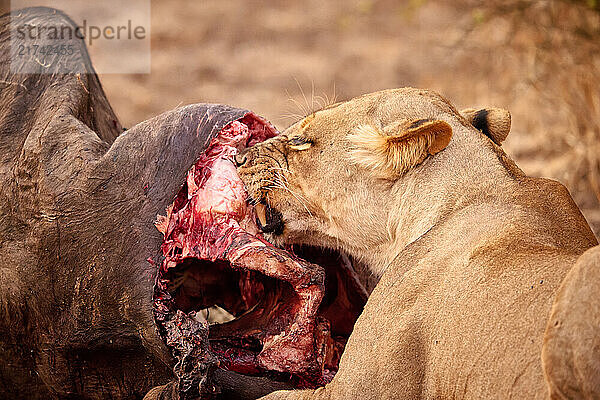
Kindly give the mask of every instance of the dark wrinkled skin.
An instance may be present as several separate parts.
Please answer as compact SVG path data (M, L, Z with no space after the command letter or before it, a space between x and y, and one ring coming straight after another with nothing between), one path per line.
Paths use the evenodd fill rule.
M107 100L82 42L74 39L75 53L43 66L45 74L23 75L10 73L8 15L0 18L0 228L0 399L46 399L50 398L97 399L141 399L151 389L160 385L147 398L178 398L173 373L174 362L156 331L152 313L152 293L157 269L146 260L151 257L158 261L162 236L152 225L156 215L168 206L184 181L186 173L214 135L228 123L245 115L247 111L220 105L198 104L176 109L139 124L124 132ZM57 10L36 8L14 13L19 22L57 26L74 23ZM83 63L88 73L79 75L62 73L61 66ZM229 375L221 372L226 392ZM266 393L259 390L249 397Z

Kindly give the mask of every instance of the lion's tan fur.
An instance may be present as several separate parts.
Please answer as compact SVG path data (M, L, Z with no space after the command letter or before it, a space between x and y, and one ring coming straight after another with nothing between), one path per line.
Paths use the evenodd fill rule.
M505 140L509 133L511 124L511 116L509 111L501 108L491 108L479 109L469 108L461 111L462 115L479 130L490 137L498 146ZM486 115L483 121L480 117L481 115ZM485 126L479 126L481 122Z
M563 282L559 291L547 324L542 355L544 370L551 394L551 399L600 399L600 315L600 246L589 250L580 257Z
M308 244L334 248L367 265L374 275L381 276L349 340L334 381L317 391L274 392L268 399L305 399L546 398L547 390L541 360L544 333L554 297L565 276L582 252L598 243L564 186L553 181L526 177L495 143L475 129L451 104L435 93L414 89L396 89L365 95L320 111L287 129L282 135L251 148L239 172L252 197L263 200L282 213L285 224L283 234L269 237L274 242ZM398 152L410 160L383 161L369 158L390 154L386 127L420 120L439 121L452 129L452 139L442 148L429 152L427 141L402 143L411 148ZM287 144L288 138L301 136L313 143L307 150L293 151ZM388 170L396 165L395 178L376 176L374 169Z

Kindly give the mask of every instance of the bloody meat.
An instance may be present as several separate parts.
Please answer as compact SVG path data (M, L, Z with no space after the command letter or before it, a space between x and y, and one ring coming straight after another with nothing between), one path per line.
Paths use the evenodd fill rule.
M159 331L177 361L175 368L181 394L185 396L209 395L216 390L211 380L213 370L218 367L249 375L264 375L290 380L298 387L315 387L326 384L334 375L347 337L367 297L346 258L340 263L335 255L316 257L323 266L306 261L292 253L275 247L265 240L256 222L257 217L243 184L237 173L233 158L241 150L275 135L276 131L266 122L251 113L243 118L232 122L223 129L188 173L186 181L164 216L159 216L155 225L164 236L162 247L163 260L160 267L154 294L154 312ZM215 304L232 314L234 320L218 325L210 325L198 312ZM324 303L327 286L334 295ZM342 332L329 322L335 318ZM326 275L326 270L335 271Z

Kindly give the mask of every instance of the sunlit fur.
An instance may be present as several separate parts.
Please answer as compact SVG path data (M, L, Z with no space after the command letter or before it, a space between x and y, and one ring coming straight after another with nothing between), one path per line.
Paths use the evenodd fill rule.
M348 138L353 146L351 150L352 160L380 177L396 178L424 160L428 156L446 147L450 140L452 131L450 126L442 121L426 121L417 128L412 128L407 124L388 133L372 125L362 125L355 129Z
M489 137L495 143L500 146L505 139L506 139L510 131L511 123L511 115L509 111L505 109L488 107L479 109L471 108L462 110L461 113L473 126Z
M571 340L581 330L577 320L566 326L548 320L552 304L556 300L555 314L564 322L564 315L592 315L597 297L579 290L585 275L573 280L562 300L556 296L560 284L581 253L598 243L564 186L548 180L527 177L494 142L506 136L509 126L488 123L494 112L480 112L477 119L465 118L444 98L430 91L405 88L367 94L316 112L285 130L280 138L273 138L248 150L247 162L238 169L252 199L264 201L282 214L283 232L269 239L278 244L304 244L333 248L366 266L379 280L354 328L333 382L315 391L275 392L267 399L410 399L549 398L541 360L542 346L546 346L544 367L549 384L557 394L569 384L569 398L583 398L584 383L600 382L597 353L578 350L594 348L588 342ZM300 137L313 143L309 149L298 151L289 146L287 138ZM598 325L588 325L586 333L596 334ZM554 327L544 341L546 322ZM570 346L578 352L562 354ZM571 365L591 366L580 371Z

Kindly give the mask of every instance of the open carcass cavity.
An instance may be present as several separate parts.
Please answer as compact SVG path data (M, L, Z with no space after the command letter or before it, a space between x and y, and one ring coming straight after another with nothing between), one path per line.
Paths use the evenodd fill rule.
M212 372L218 367L249 375L260 375L290 382L297 387L315 387L326 384L335 374L346 341L366 299L366 293L360 284L347 257L316 248L295 248L298 255L275 247L263 238L254 207L247 200L247 193L237 173L233 159L237 152L278 134L270 124L256 115L250 113L241 119L230 123L213 139L202 156L188 172L186 181L164 216L159 216L155 226L163 233L162 256L153 298L155 319L161 336L177 361L175 368L180 394L184 397L210 396L216 389L212 382Z

